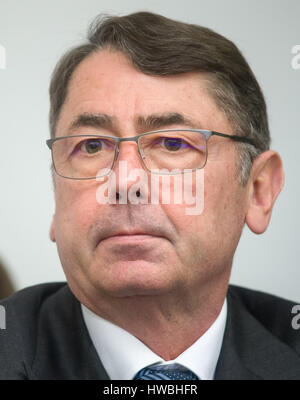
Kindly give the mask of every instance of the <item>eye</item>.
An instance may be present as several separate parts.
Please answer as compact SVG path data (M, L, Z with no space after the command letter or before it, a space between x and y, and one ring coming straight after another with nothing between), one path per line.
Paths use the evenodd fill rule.
M102 149L103 145L101 140L99 139L88 139L83 142L80 147L80 150L89 154L94 154L98 152Z
M164 137L166 138L162 138L162 141L163 145L167 150L172 151L176 151L186 146L187 143L182 139L180 138L174 138Z

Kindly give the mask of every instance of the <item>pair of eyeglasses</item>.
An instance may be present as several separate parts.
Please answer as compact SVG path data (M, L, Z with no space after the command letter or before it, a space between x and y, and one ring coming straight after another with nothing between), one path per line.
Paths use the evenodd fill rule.
M209 130L187 129L170 129L147 132L133 137L123 138L104 135L80 135L64 136L47 140L47 145L51 149L53 166L56 173L64 178L81 180L98 178L108 175L114 167L120 150L120 143L132 141L137 143L138 152L146 169L152 173L163 175L171 175L194 171L203 168L207 162L208 152L207 142L213 136L217 136L230 139L234 141L255 145L253 141L247 138L234 135L230 135Z

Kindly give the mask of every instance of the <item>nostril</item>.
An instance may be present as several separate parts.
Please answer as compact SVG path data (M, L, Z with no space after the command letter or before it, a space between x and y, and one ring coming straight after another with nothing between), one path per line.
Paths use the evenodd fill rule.
M137 190L136 192L136 196L139 197L141 196L140 190Z

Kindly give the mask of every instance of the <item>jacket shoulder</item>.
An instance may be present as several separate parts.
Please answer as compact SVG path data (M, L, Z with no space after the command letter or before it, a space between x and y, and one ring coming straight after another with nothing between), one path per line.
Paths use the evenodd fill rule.
M50 298L57 295L62 289L68 285L64 282L55 282L36 285L21 290L0 302L2 315L2 325L0 331L0 379L27 379L28 373L26 365L31 364L33 360L37 343L37 336L40 313L44 303Z
M281 341L293 348L296 352L300 354L300 323L298 329L294 329L297 327L292 322L295 315L292 310L298 303L294 301L285 299L278 296L259 291L232 285L229 286L228 294L235 300L243 304L243 305L248 311L264 328Z

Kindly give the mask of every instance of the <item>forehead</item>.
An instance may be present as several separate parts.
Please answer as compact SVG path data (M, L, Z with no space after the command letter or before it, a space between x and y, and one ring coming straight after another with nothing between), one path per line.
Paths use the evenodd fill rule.
M129 59L119 51L103 50L89 55L75 70L70 80L66 99L61 111L61 117L57 126L62 125L66 128L78 115L86 113L100 113L108 115L117 121L129 121L145 118L150 114L177 113L184 115L186 119L199 121L198 128L217 130L216 124L219 122L223 124L227 122L226 118L222 111L218 109L213 99L209 94L207 87L209 79L207 74L196 72L191 72L182 74L163 76L147 75L136 69Z

